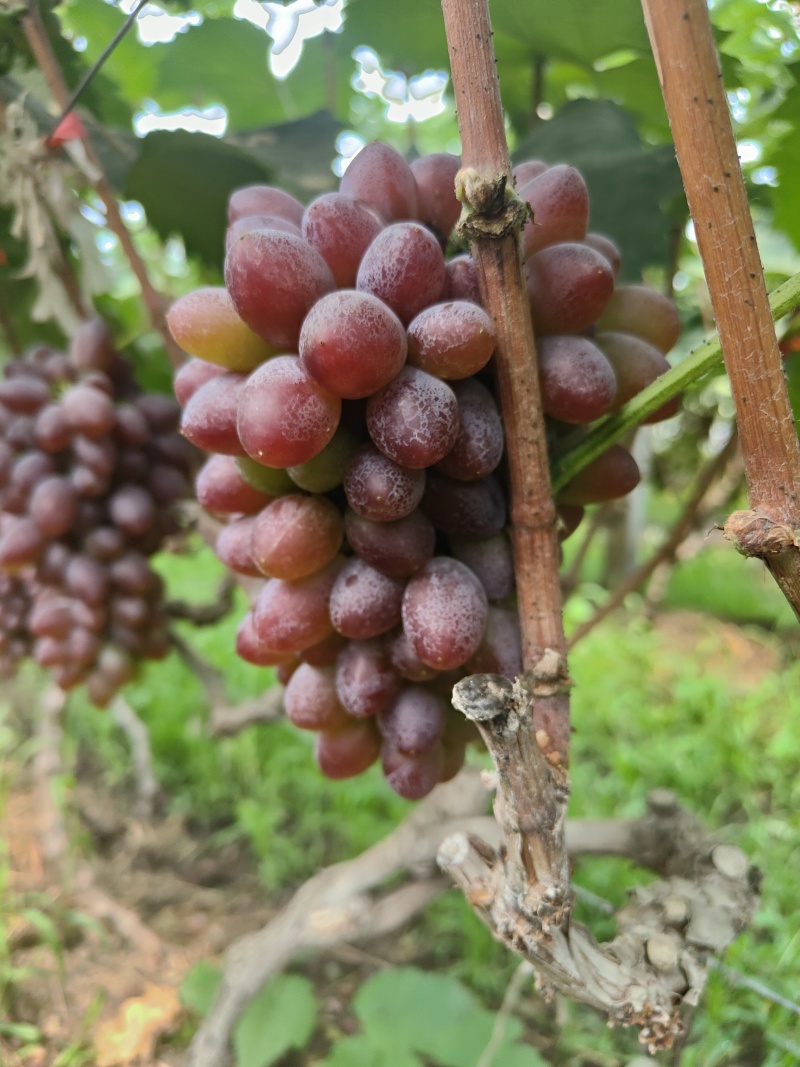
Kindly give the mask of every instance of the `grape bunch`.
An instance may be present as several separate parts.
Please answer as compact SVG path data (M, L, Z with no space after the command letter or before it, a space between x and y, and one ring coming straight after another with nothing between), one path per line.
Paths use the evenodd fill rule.
M522 670L513 560L508 532L503 426L493 387L494 327L480 300L474 264L469 254L444 255L461 209L453 190L460 159L447 153L425 156L408 165L394 149L378 142L366 146L348 167L337 192L320 195L306 207L277 187L251 185L230 196L224 287L204 287L177 300L167 317L174 338L191 357L174 378L185 437L211 455L197 477L197 497L206 509L227 520L217 543L217 555L235 572L265 579L238 631L237 651L248 662L275 666L286 685L285 710L295 726L316 732L315 754L322 772L336 779L358 774L380 757L389 785L404 798L419 798L460 769L472 728L449 704L453 683L469 672L492 672L516 677ZM608 237L587 233L589 206L585 183L574 167L530 161L516 168L516 184L534 212L522 235L540 362L541 390L553 441L614 410L668 368L664 354L677 338L678 317L665 297L641 286L615 286L620 254ZM559 500L564 533L578 524L584 504L624 495L638 482L637 465L626 450L616 445L566 487Z
M55 682L65 690L85 681L89 698L101 707L134 675L138 661L164 657L170 646L162 583L147 560L179 526L173 503L190 495L197 452L177 431L180 412L172 398L140 391L126 362L115 350L107 326L92 320L80 327L66 355L42 344L5 364L0 385L0 669L10 674L21 659L29 657L52 672Z

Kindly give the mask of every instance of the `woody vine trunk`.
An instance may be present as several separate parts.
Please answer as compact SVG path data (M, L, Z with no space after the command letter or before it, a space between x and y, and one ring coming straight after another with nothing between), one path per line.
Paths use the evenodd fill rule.
M462 147L462 169L456 179L457 192L464 206L459 230L470 239L483 303L494 321L497 337L495 360L500 404L509 448L510 524L516 571L526 699L519 702L514 715L472 714L495 761L499 777L495 811L521 868L511 880L533 915L543 910L558 922L568 907L568 863L563 831L568 785L569 698L559 577L556 513L552 494L533 331L519 237L528 212L514 192L491 38L491 28L486 0L442 0Z

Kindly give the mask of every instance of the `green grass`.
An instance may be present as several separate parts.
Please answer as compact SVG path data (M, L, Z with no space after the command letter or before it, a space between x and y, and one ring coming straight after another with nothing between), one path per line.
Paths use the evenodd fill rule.
M650 788L665 785L725 840L739 844L764 872L763 903L752 929L734 942L726 964L797 1000L800 947L797 877L800 867L800 735L800 663L759 680L736 678L724 634L711 629L687 652L674 648L669 637L641 622L610 621L578 645L570 661L575 679L572 816L639 816ZM315 769L309 738L284 724L248 729L235 738L215 742L204 735L204 694L191 672L174 657L150 668L126 695L150 728L157 773L175 809L189 812L201 823L228 822L223 834L243 837L251 844L266 891L282 896L321 865L354 854L383 836L410 808L387 790L377 769L350 782L328 783ZM798 1063L799 1017L714 973L681 1061L683 1067L789 1067ZM438 898L407 937L408 957L454 973L497 1007L517 962L495 943L454 890ZM595 1013L572 1004L558 1033L551 1013L551 1061L555 1064L623 1064L639 1050L633 1035L609 1030ZM253 695L271 683L272 675L238 662L231 649L238 615L215 627L187 632L198 649L224 671L231 701ZM93 748L113 782L127 775L128 755L110 719L74 700L70 717L70 737ZM574 875L577 883L618 904L629 888L650 876L620 860L579 861ZM164 563L175 595L209 597L220 572L208 552ZM581 903L577 912L603 938L613 932L609 919ZM762 578L746 569L736 579L752 586ZM583 614L580 598L570 614Z

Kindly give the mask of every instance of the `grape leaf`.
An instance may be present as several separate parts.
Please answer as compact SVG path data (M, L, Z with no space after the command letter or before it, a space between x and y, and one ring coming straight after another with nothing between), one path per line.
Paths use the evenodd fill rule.
M648 50L648 40L638 0L597 0L589 5L583 0L560 0L556 14L550 0L532 0L522 5L516 0L493 0L491 14L494 33L524 44L530 63L534 55L547 55L590 66L598 58L621 49ZM373 0L348 0L340 51L365 44L376 49L383 59L399 69L406 70L410 62L417 69L428 66L447 67L448 59L441 11L427 0L407 0L393 9L391 18L387 18L385 10Z
M269 51L273 41L262 29L246 21L218 18L188 29L173 41L161 59L153 95L162 109L177 109L189 106L223 105L228 113L228 131L235 131L301 117L324 108L334 110L344 118L348 117L351 93L349 79L356 65L348 54L334 64L322 37L306 40L299 62L287 79L279 79L272 74L269 63Z
M178 130L173 132L157 131L144 138L140 155L128 172L125 188L125 198L138 200L144 207L149 222L163 238L180 234L189 254L199 256L209 264L219 266L223 256L227 198L236 187L254 183L270 182L272 175L266 168L236 147L208 135Z
M481 1007L476 997L455 979L447 975L433 974L409 967L379 972L362 985L354 999L353 1006L363 1025L365 1037L378 1049L390 1053L411 1050L444 1067L474 1067L493 1032L495 1016ZM508 1021L496 1059L498 1063L513 1062L509 1057L513 1053L514 1067L543 1067L543 1062L535 1051L516 1044L522 1032L520 1021L512 1016ZM376 1067L383 1061L375 1059Z
M765 154L763 162L778 169L778 184L769 190L774 209L774 226L786 233L796 247L800 250L800 183L795 179L800 170L800 142L797 135L797 125L800 112L800 82L787 95L785 100L772 116L776 121L789 123L789 129Z
M268 169L274 176L274 182L304 201L336 187L336 179L331 168L331 161L336 156L335 139L344 127L326 111L321 111L298 120L234 133L227 135L224 142L235 146Z
M404 1048L396 1046L390 1049L376 1047L369 1039L361 1035L344 1038L335 1043L330 1054L323 1062L321 1067L422 1067L422 1063L415 1054Z
M591 5L582 0L562 0L555 16L551 0L530 0L524 5L515 0L493 0L491 11L496 56L504 105L518 131L525 131L530 124L532 71L537 59L546 59L546 99L554 104L560 103L559 92L551 99L549 76L554 63L573 65L592 85L597 83L595 63L620 51L630 51L633 57L649 55L649 45L640 5L636 0L596 0ZM349 0L342 32L335 39L335 50L341 61L362 44L374 48L386 66L411 74L430 67L448 70L449 64L443 24L439 7L424 0L409 0L393 9L391 20L386 18L381 5L369 0ZM663 108L653 65L636 69L637 78L620 79L617 88L622 102L654 108L653 122L663 122ZM647 93L639 93L642 80L650 82Z
M203 1016L207 1014L212 1004L222 977L222 973L219 967L212 964L206 960L201 960L186 974L180 986L179 993L182 1004L189 1009L199 1015Z
M297 975L280 974L267 983L250 1002L239 1020L234 1033L234 1044L238 1067L269 1067L292 1048L302 1048L311 1036L316 1023L317 1007L312 984L309 980Z
M239 129L280 120L285 116L268 64L269 37L260 29L249 22L232 19L214 19L190 28L178 36L165 50L157 71L153 93L154 98L163 110L175 110L190 106L198 108L215 104L224 106L228 113L229 129Z

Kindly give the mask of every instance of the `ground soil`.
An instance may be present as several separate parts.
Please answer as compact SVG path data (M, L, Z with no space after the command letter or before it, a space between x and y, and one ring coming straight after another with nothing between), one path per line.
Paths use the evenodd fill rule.
M0 1020L33 1024L45 1037L22 1053L0 1035L0 1063L5 1067L51 1067L69 1048L89 1049L85 1057L65 1061L65 1067L102 1063L102 1051L97 1051L98 1034L123 1027L122 1011L135 997L167 1004L161 1035L151 1056L120 1058L119 1064L145 1064L149 1067L184 1067L193 1024L177 1004L175 994L188 970L201 959L219 959L232 940L265 924L282 903L265 899L252 858L243 844L212 852L184 819L173 816L143 820L134 816L131 792L113 793L103 786L101 771L84 758L68 801L68 851L55 862L45 858L52 814L31 771L15 773L0 826L5 840L9 877L0 911L0 928L5 924L9 958L0 962L21 969L11 982L0 973ZM658 620L676 653L695 650L706 637L713 646L714 666L748 685L779 665L776 648L735 626L683 611ZM346 1003L365 973L387 963L407 962L407 946L400 939L364 950L344 946L323 960L312 960L303 966L316 982L326 1020L341 1033L351 1027ZM32 920L27 908L47 915L54 925L54 939Z

